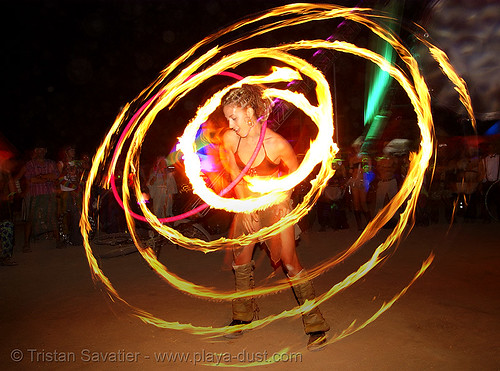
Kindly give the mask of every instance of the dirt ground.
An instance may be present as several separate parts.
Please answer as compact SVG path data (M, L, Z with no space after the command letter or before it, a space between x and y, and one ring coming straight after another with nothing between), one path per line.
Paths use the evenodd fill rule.
M376 268L363 279L323 304L321 310L331 325L330 338L343 331L354 321L360 325L407 285L431 252L435 254L434 262L423 276L386 312L362 330L329 345L323 351L311 352L304 349L307 341L300 318L282 319L262 328L251 330L236 340L212 339L182 331L164 329L143 323L107 297L92 281L88 264L82 246L56 250L53 240L37 241L31 253L21 253L22 238L16 242L15 257L19 266L0 268L1 321L0 366L3 370L50 369L155 369L160 368L197 369L212 365L248 366L253 362L268 369L363 370L500 370L500 223L459 223L451 226L440 224L415 228L383 265ZM230 304L193 298L168 286L149 268L137 252L128 255L99 261L103 270L122 296L132 305L147 311L164 320L203 326L224 326L230 321ZM170 270L189 281L223 290L232 290L233 272L222 269L224 255L220 253L202 254L168 245L161 250L160 259ZM322 232L315 225L302 235L298 251L304 266L311 267L336 255L347 248L359 235L354 229ZM322 293L354 271L370 257L376 247L389 232L383 229L368 246L314 281L317 294ZM295 307L292 290L258 299L261 318ZM262 283L273 270L264 252L258 249L255 256L257 284ZM274 358L277 362L271 364L264 360ZM284 276L278 271L274 280Z

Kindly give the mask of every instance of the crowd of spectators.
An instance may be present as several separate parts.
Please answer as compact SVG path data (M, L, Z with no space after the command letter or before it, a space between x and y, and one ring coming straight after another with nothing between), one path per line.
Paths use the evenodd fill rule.
M437 156L433 157L425 176L415 212L415 224L425 226L441 222L451 223L460 221L489 223L500 219L500 166L499 162L500 156L494 142L485 142L480 145L454 144L438 144ZM359 143L355 141L351 149L342 151L335 161L333 166L337 171L321 196L316 207L317 216L321 232L328 228L341 229L348 228L348 215L352 215L358 230L362 230L373 216L377 213L394 197L401 187L408 171L410 150L396 151L385 143L380 146L380 151L371 154L361 153ZM385 225L388 227L394 226L399 216L397 210L392 220Z
M7 152L0 160L0 227L1 247L0 266L18 265L13 256L13 251L16 225L22 228L22 252L29 253L35 247L34 241L45 239L54 240L56 249L82 245L83 241L79 225L81 216L83 192L87 176L91 166L90 158L85 153L78 157L75 146L67 145L61 148L56 161L48 157L47 145L39 141L29 153L29 158L24 161ZM147 178L143 176L141 182L146 185L143 200L149 202L149 207L161 218L173 215L173 195L178 192L173 168L167 166L166 157L159 157ZM103 218L99 227L104 233L124 232L126 228L123 212L109 189L100 189L96 192L98 201L94 206ZM123 180L119 174L115 174L118 187Z
M32 242L42 238L53 239L57 248L62 248L83 243L79 228L83 186L90 167L90 159L85 154L78 158L74 146L63 146L57 162L46 157L47 147L40 143L32 150L29 160L23 162L9 156L0 159L0 226L1 248L0 265L16 265L13 255L15 223L24 227L23 252L29 253L33 247ZM468 145L452 146L438 142L436 155L430 162L419 197L415 214L415 224L425 226L439 222L451 223L460 221L489 223L500 219L500 156L494 142L485 142L480 145ZM405 179L409 164L409 149L397 152L384 142L379 151L366 154L361 149L361 142L357 141L348 149L340 152L333 164L336 172L320 197L313 212L300 223L303 230L309 228L317 219L320 231L352 228L351 216L357 229L362 230L376 213L380 211L397 194ZM173 169L167 166L166 157L158 157L147 177L143 176L150 208L159 218L172 216L173 197L178 191ZM106 232L118 232L124 228L113 215L124 215L109 190L101 196L100 212L103 220L101 227ZM386 226L394 226L399 216L398 211ZM298 186L297 191L305 191L304 187Z

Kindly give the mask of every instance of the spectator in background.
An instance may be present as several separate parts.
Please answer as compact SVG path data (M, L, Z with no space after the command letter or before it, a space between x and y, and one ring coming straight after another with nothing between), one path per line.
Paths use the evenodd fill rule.
M60 243L58 247L64 247L65 242L75 245L82 245L82 238L79 229L79 224L82 202L81 184L83 173L82 161L76 160L76 149L72 146L65 146L63 150L61 159L57 164L59 175L58 181L60 190L58 200L58 215L62 230L61 229Z
M153 202L153 212L157 218L165 218L169 216L167 210L170 205L170 214L172 208L171 204L167 205L168 198L167 191L168 187L172 188L171 183L172 174L169 175L168 167L166 158L163 156L159 156L156 160L155 164L152 169L147 182L150 196Z
M481 215L484 222L491 221L491 212L496 212L497 218L500 218L500 194L498 194L499 187L492 187L492 185L500 179L500 155L496 152L493 143L488 143L485 156L481 160L480 166L482 177L481 192L482 200ZM486 203L488 206L491 210L486 210Z
M347 171L342 158L338 158L334 160L332 167L337 171L329 181L328 185L323 192L318 201L316 206L317 208L318 219L320 226L320 231L324 231L329 227L335 230L344 229L348 229L349 227L347 220L345 200L345 192L347 176Z
M364 138L362 137L358 137L352 146L353 151L349 159L349 173L350 177L348 181L348 185L350 190L352 201L352 205L355 218L357 224L358 230L362 230L366 224L362 223L361 215L364 215L367 224L371 219L371 215L367 201L367 197L369 186L368 178L364 175L370 173L372 166L371 159L368 155L361 153L361 148Z
M12 258L14 245L14 231L13 212L12 208L14 196L17 192L11 173L13 163L10 158L1 158L0 169L0 265L5 266L12 266L17 265L17 262Z
M426 212L429 217L429 222L435 224L439 223L442 215L447 219L446 215L450 214L451 202L451 191L448 186L447 177L448 169L447 144L442 144L438 146L438 152L435 158L431 160L430 165L426 173L424 186L428 194L426 206Z
M382 156L376 158L376 172L377 182L376 193L375 212L377 213L398 193L398 185L396 176L398 161L391 153L384 148Z
M84 153L81 157L80 163L82 171L82 183L85 183L86 181L91 168L92 164L90 157L88 154Z
M177 182L176 184L175 175L175 169L172 165L172 167L168 167L167 172L167 203L166 207L167 217L170 217L174 215L173 212L174 195L178 193Z
M26 195L27 221L26 232L23 250L25 252L31 252L30 241L31 236L37 238L44 234L51 234L59 246L59 237L56 214L57 212L57 205L55 189L55 183L58 177L57 167L55 162L45 158L47 151L47 147L43 144L37 144L33 151L32 159L26 163L23 173L27 180L28 190Z
M325 231L332 226L332 208L333 202L341 196L340 194L337 194L336 189L329 180L327 187L323 191L316 204L317 217L320 227L319 231L321 232Z
M478 212L477 212L480 201L480 194L478 190L483 176L480 164L480 159L476 149L472 147L469 148L465 147L456 165L458 174L455 186L455 191L458 196L458 207L461 208L464 213L465 221L473 221L477 216Z

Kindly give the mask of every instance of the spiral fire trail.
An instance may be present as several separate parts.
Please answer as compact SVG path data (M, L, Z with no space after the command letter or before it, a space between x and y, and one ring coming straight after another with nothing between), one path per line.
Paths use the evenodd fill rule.
M253 18L243 20L204 39L162 71L159 77L121 112L95 155L85 190L81 226L86 253L94 280L101 283L112 300L122 303L139 319L154 326L213 336L242 329L261 327L275 320L299 315L303 312L328 300L365 276L376 266L386 259L391 248L397 246L414 212L426 169L435 149L433 122L427 85L420 73L417 61L392 32L379 24L380 19L391 20L369 9L347 8L331 5L293 4L273 9ZM318 127L318 132L298 170L289 176L264 183L258 178L246 179L263 195L249 200L239 200L220 197L206 186L200 176L200 163L193 143L199 127L220 104L221 97L232 85L213 95L198 111L195 118L189 123L179 141L184 157L186 171L196 195L212 207L241 212L250 212L279 200L284 194L302 181L316 165L322 164L317 176L311 183L311 190L291 213L277 223L258 232L235 239L223 238L213 241L187 238L174 229L160 223L144 204L139 204L144 216L158 233L178 245L205 253L266 239L298 221L312 208L333 173L330 163L338 149L332 139L334 131L333 113L329 86L321 72L303 60L293 55L290 51L317 48L328 49L355 55L375 63L401 85L412 103L420 132L420 145L418 151L412 154L408 174L399 192L381 212L373 219L354 244L337 257L310 269L306 280L317 277L355 252L376 234L406 202L405 209L391 234L375 251L369 260L317 298L316 302L307 302L302 306L253 322L249 325L217 328L164 321L126 302L103 273L93 255L88 236L90 227L87 221L89 209L90 190L107 161L112 144L129 116L133 116L127 136L130 141L123 170L124 179L138 171L141 146L147 132L159 111L171 108L195 87L218 73L235 67L254 58L269 58L285 63L290 67L276 69L267 76L250 76L237 83L266 84L276 81L291 81L306 76L316 82L317 106L311 105L302 94L268 88L265 93L270 97L286 100L307 114ZM405 68L389 63L380 55L347 42L318 40L303 40L270 48L255 48L224 55L225 50L243 41L265 33L303 23L341 17L364 25L394 48ZM173 274L157 260L151 248L141 243L134 228L134 219L130 214L130 193L128 183L123 181L122 194L127 224L140 252L149 265L172 286L191 295L209 299L226 300L247 296L267 295L289 287L286 280L278 281L274 285L240 293L222 292L195 284ZM454 71L445 54L423 37L418 37L456 88L472 120L474 119L466 84ZM221 46L214 47L195 59L196 53L220 37L257 23L261 25L253 32ZM432 261L432 254L407 287L368 321L357 327L362 328L386 311L427 268ZM134 103L146 102L143 110L132 115L129 111ZM117 164L115 159L107 168L108 179L115 173ZM136 197L140 197L140 180L135 176L133 187ZM352 326L330 342L337 340L358 330ZM118 155L122 153L125 141L121 141L114 150ZM175 76L170 76L182 66L182 70Z

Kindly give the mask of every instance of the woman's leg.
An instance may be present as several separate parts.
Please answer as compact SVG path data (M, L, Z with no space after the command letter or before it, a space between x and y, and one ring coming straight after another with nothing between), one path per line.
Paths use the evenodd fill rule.
M379 181L377 185L376 191L375 206L375 213L378 213L385 205L385 199L387 192L387 183L385 182Z
M233 265L240 265L250 263L252 260L255 243L253 243L242 247L240 246L233 248ZM238 238L244 234L248 233L245 228L243 224L243 214L237 214L234 218L228 235L231 238Z
M157 214L155 215L159 218L163 218L167 217L167 213L166 210L167 206L166 204L167 200L167 196L165 191L166 190L162 188L160 192L156 195L156 199L154 199L154 206L155 204Z
M248 291L254 288L254 277L253 273L254 267L254 263L252 259L255 244L251 244L243 247L238 247L233 249L233 263L232 267L235 275L235 288L236 292ZM232 302L232 321L229 325L231 326L249 323L253 320L258 309L253 298L248 297L234 299ZM243 228L241 220L241 215L237 215L234 219L229 236L240 236L243 232ZM242 331L237 331L224 335L230 338L241 336Z
M299 305L303 305L306 300L315 300L315 292L311 281L307 280L301 282L300 279L304 277L307 273L302 267L300 263L296 252L293 228L289 227L280 234L282 246L281 249L281 259L291 283L294 294ZM326 341L325 332L331 328L323 317L318 307L315 308L302 314L302 319L305 333L309 335L308 349L313 350L317 350L323 347Z
M167 217L172 217L173 215L173 194L168 194L167 192L166 207L166 213Z
M352 198L353 208L355 211L359 211L361 210L360 199L360 189L355 187L352 187Z
M243 247L233 248L233 265L238 265L247 264L251 262L255 245L256 244L252 244Z
M302 267L300 263L296 252L295 237L293 226L290 226L280 233L279 235L272 238L269 241L271 255L272 259L274 255L273 252L279 252L276 260L280 258L283 265L289 277L292 277L299 273L302 269ZM272 262L277 264L277 261Z
M361 205L361 189L354 187L352 189L352 193L353 211L357 225L359 231L363 229L363 225L361 219L361 214L362 210Z
M366 223L369 223L371 219L371 214L368 205L367 200L367 196L368 192L364 189L360 189L359 191L360 195L360 202L361 208L366 220Z

